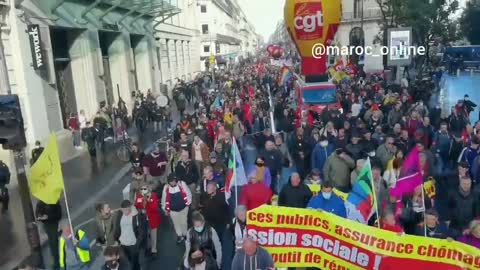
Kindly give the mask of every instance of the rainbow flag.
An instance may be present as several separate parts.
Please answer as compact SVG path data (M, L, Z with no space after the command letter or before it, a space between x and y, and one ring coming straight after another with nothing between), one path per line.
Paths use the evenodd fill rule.
M417 187L421 185L423 181L423 177L421 173L419 157L419 151L417 146L415 146L406 157L402 165L395 187L390 189L390 194L400 199L404 194L413 192Z
M284 66L281 70L281 74L279 84L280 86L284 86L293 76L293 74L288 68Z
M236 187L245 185L248 183L239 149L238 148L235 137L233 137L233 143L232 141L231 151L228 164L228 170L225 181L225 196L227 203L231 195L231 191L234 186ZM238 198L235 199L238 201Z
M373 181L370 160L368 159L358 176L357 180L353 186L352 191L348 195L345 205L347 212L347 218L364 224L367 224L369 220L376 211L376 202L375 195L373 187Z

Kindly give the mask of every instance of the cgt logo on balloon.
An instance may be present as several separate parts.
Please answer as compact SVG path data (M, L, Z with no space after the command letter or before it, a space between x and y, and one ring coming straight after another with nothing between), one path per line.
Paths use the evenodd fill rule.
M298 39L308 40L311 39L318 39L322 37L323 33L323 23L322 2L316 3L300 3L295 5L295 11L294 26L296 31L296 35Z
M313 58L312 49L315 44L322 44L329 45L333 40L338 29L341 18L341 0L286 0L284 10L284 20L289 34L294 42L302 60L301 71L303 75L314 75L325 74L327 71L326 57L319 57Z

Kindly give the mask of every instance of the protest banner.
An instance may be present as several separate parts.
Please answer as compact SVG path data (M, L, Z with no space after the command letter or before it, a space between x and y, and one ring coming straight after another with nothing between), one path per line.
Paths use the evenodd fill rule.
M480 250L459 242L407 235L401 235L365 225L335 216L327 212L307 209L300 209L265 205L247 213L247 234L272 254L276 267L317 267L321 269L350 270L370 269L374 270L427 269L457 270L464 269L480 269Z
M308 186L313 195L314 196L321 192L321 185L311 184L306 185ZM335 189L333 189L333 192L338 196L344 201L345 201L348 196L348 193L345 193L339 190Z

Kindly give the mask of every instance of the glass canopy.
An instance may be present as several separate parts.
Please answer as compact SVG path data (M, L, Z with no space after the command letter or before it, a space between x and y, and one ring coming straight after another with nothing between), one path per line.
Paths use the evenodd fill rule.
M112 5L110 6L128 10L132 13L136 13L145 16L155 16L153 17L161 16L165 14L177 11L180 11L177 6L177 0L101 0L101 4Z

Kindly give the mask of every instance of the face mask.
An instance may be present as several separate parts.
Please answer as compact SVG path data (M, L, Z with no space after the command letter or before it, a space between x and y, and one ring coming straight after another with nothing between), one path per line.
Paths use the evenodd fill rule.
M105 264L108 270L109 269L116 269L118 266L118 261L116 260L112 260L114 261L107 261Z
M328 141L321 141L320 144L323 148L324 147L328 146Z
M255 164L259 167L263 167L265 165L262 163L257 163Z
M204 258L200 257L202 258L198 258L192 259L192 262L196 265L201 264L204 260Z
M201 232L203 231L204 227L205 226L200 226L202 227L194 227L194 230L200 233Z
M332 194L330 193L332 192L322 192L322 197L327 200L329 200L330 199Z
M141 190L142 195L144 195L148 194L148 190Z

